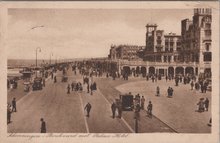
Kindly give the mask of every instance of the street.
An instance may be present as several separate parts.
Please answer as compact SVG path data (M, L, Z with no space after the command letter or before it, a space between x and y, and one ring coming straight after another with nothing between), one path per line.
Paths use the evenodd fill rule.
M67 85L72 83L74 81L83 83L82 76L77 72L76 76L70 69L67 73L68 78L68 82L61 82L61 72L57 72L57 83L55 83L49 78L46 83L46 87L38 91L32 91L17 99L17 112L12 112L12 122L8 126L8 133L39 133L41 125L40 118L45 118L47 133L135 133L135 128L134 111L123 111L121 120L118 118L112 119L111 104L117 98L119 98L119 94L131 92L134 94L140 93L141 96L144 95L146 100L145 107L150 99L153 103L153 118L146 117L146 111L142 110L140 113L140 121L138 121L138 132L141 133L164 132L187 132L189 133L194 132L211 133L211 128L206 125L211 113L210 111L202 113L194 112L197 108L196 104L201 95L197 92L189 91L189 85L182 85L174 88L175 93L174 98L168 99L164 94L159 97L155 97L156 89L155 84L142 78L131 78L127 81L120 79L112 80L112 78L100 77L94 77L93 81L96 81L98 89L91 96L87 91L86 85L83 85L83 91L72 91L67 95ZM158 81L158 84L161 88L161 93L166 93L166 89L168 85L172 85L174 87L174 83L169 82L167 85L164 81ZM86 117L86 112L83 107L89 102L92 106L90 117ZM15 91L10 91L8 94L8 103L14 97L16 97ZM210 98L210 91L203 96ZM179 89L181 95L177 95ZM193 117L192 119L188 117Z

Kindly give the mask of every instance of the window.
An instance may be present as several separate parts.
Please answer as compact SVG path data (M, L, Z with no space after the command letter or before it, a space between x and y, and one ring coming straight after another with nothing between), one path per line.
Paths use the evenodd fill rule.
M171 56L168 56L168 62L171 62Z
M170 52L173 52L173 48L170 48Z
M170 46L173 47L174 43L175 42L170 42Z
M205 28L210 29L211 28L211 24L210 23L206 23L205 26Z
M205 30L205 36L211 36L211 30Z
M207 44L206 45L206 51L208 52L210 50L209 47L211 45Z
M167 62L167 56L164 56L164 62Z
M204 55L204 60L203 58L204 62L206 62L212 61L212 56L211 52L205 52Z
M182 44L179 42L177 42L177 46L180 46Z

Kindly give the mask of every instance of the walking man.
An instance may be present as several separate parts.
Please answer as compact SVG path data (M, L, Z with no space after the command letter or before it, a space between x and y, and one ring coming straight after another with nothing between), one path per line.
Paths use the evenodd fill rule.
M113 102L111 106L112 114L112 118L115 118L116 107L117 109L115 102Z
M152 110L153 106L150 100L149 103L147 107L147 110L148 116L152 118Z
M73 92L74 87L74 83L72 82L71 87Z
M141 101L141 109L144 110L144 106L145 100L144 96L142 96Z
M85 108L83 109L87 111L87 115L85 116L89 117L90 115L89 114L92 107L90 103L88 102L85 107Z
M209 103L209 101L207 97L206 100L204 102L205 106L205 110L208 111Z
M11 121L11 114L10 105L8 105L7 110L7 123L8 125Z
M54 76L54 83L58 82L57 81L56 76Z
M16 108L16 98L13 98L12 103L12 112L16 112L17 111Z
M193 90L194 84L193 80L191 83L191 90Z
M198 107L198 112L204 112L204 104L203 99L199 99L201 100L197 103Z
M67 90L67 94L70 94L70 85L68 84Z
M159 86L157 86L156 91L156 96L159 96L160 94L160 90Z
M46 133L46 124L43 118L40 119L41 123L41 133Z

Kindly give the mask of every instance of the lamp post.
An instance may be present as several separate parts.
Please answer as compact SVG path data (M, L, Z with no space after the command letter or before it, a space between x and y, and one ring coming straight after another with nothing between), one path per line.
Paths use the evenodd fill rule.
M39 49L39 52L41 52L41 48L39 47L37 47L36 50L36 70L37 68L37 53ZM37 76L37 70L36 72L36 78Z
M138 122L140 119L140 108L141 110L140 104L136 104L134 108L134 112L135 126L135 133L138 133Z

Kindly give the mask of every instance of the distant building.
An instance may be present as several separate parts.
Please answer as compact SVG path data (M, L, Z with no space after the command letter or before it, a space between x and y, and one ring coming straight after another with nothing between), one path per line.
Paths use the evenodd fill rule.
M147 29L146 36L146 48L144 52L144 59L145 61L158 62L178 62L179 60L178 53L181 49L181 36L174 33L165 34L164 31L165 30L157 30L157 25L155 24L147 24L146 29Z
M141 59L141 54L145 47L144 46L130 45L121 45L115 46L117 45L112 45L110 51L109 58L113 60L119 59L128 60L136 60Z

